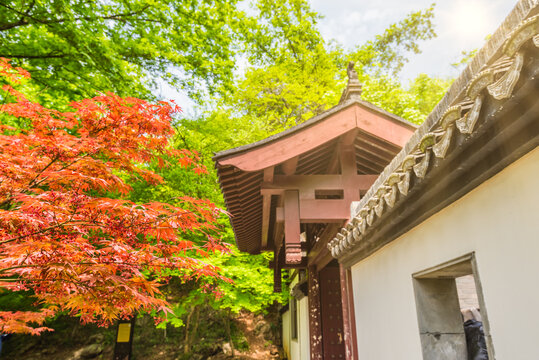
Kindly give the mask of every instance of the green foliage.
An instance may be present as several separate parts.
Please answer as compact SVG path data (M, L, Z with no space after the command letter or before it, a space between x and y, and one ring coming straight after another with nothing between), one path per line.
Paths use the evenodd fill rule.
M430 110L432 99L423 100L415 87L404 88L396 76L407 61L407 54L420 52L419 42L435 36L432 22L433 6L425 10L410 13L401 21L389 26L384 33L348 52L334 42L326 43L317 28L317 23L320 18L310 7L306 0L281 0L277 1L259 0L253 17L246 23L249 48L245 49L249 64L244 73L236 77L235 90L228 96L219 99L217 109L205 116L217 119L232 117L235 123L262 131L268 135L301 123L337 104L346 81L346 69L348 61L354 60L363 85L363 98L414 123L422 122ZM429 97L439 99L438 86ZM415 82L424 83L430 81L423 76ZM432 79L434 85L438 79ZM258 139L264 136L253 136Z
M409 92L416 98L416 109L420 112L423 117L429 114L445 94L447 90L453 81L453 79L447 78L434 78L424 74L420 74L411 82Z
M27 294L29 293L25 291L10 291L0 290L0 308L4 311L36 311L35 299Z
M434 16L434 3L430 7L422 11L413 12L407 15L402 21L392 24L385 30L383 34L377 35L374 40L371 40L357 47L349 56L363 66L364 70L376 70L379 72L393 75L397 75L405 64L408 62L407 53L421 53L418 41L433 39L436 35L433 25L432 20Z
M363 89L362 98L388 111L416 124L421 124L436 105L441 99L452 82L452 79L432 78L425 74L420 74L413 80L412 80L407 88L403 87L401 83L397 80L387 75L380 75L376 77L364 74L359 76L363 84Z
M247 70L244 78L238 80L237 89L231 102L237 111L237 118L244 117L252 122L262 122L262 127L268 132L278 131L298 124L324 111L332 105L337 104L340 94L338 90L342 88L343 80L339 64L344 70L344 61L342 61L340 52L336 49L328 53L321 43L312 52L303 55L300 61L293 57L283 59L278 63L273 63L261 68L252 67Z
M233 313L238 313L242 310L247 310L254 313L264 312L266 308L274 302L286 303L288 298L288 294L285 288L281 293L273 293L273 270L268 267L268 263L274 256L270 253L265 253L255 256L240 252L235 247L230 255L212 256L212 263L221 267L224 274L235 282L231 284L226 283L220 286L223 296L214 303L214 306L221 309L229 309Z
M250 62L255 65L265 65L273 63L278 63L291 57L300 62L306 62L305 55L317 50L324 41L316 27L320 16L311 9L307 1L303 0L259 0L254 3L254 16L247 18L242 28L246 40L244 43L249 46L243 49Z
M236 9L237 0L124 0L99 1L71 0L39 1L31 0L15 0L0 3L0 57L11 58L30 71L33 78L42 90L39 94L41 102L71 100L92 96L99 92L112 91L122 96L150 97L157 85L156 79L161 78L175 86L189 89L194 97L203 83L210 90L220 91L229 86L234 62L235 25L242 19L242 13Z
M410 53L418 53L420 42L434 37L433 7L410 14L373 39L348 51L335 42L325 42L318 29L319 15L311 9L306 0L256 0L248 15L236 9L237 0L174 1L170 0L117 0L98 2L59 0L55 2L15 0L8 4L0 4L0 56L12 58L30 70L35 81L23 84L36 100L64 104L71 100L110 90L121 95L149 97L157 85L156 79L161 78L175 86L186 89L209 109L196 119L177 119L174 147L198 151L210 174L201 176L177 166L161 168L154 162L146 165L165 179L162 184L153 187L142 181L131 181L131 200L139 202L160 201L171 203L179 196L205 197L224 208L224 204L211 158L214 152L253 142L303 122L337 104L346 82L346 64L353 60L364 90L361 98L415 123L421 123L443 95L452 80L435 78L421 74L405 88L397 78ZM217 299L194 283L176 283L180 291L172 295L172 314L158 327L165 329L169 325L189 331L186 319L198 310L212 308L221 313L237 313L243 309L259 313L275 302L286 303L286 289L280 294L273 294L273 273L267 266L272 254L250 255L241 253L232 245L230 255L220 254L211 257L209 261L221 267L224 275L234 280L233 284L219 284L223 297ZM220 220L224 242L235 243L229 221L224 215ZM232 75L239 53L246 66ZM204 89L214 91L214 98L201 99Z
M466 66L475 56L477 53L478 49L472 49L474 50L466 51L461 51L461 56L460 60L456 62L451 64L454 68L459 69L459 70ZM488 40L489 36L487 36Z

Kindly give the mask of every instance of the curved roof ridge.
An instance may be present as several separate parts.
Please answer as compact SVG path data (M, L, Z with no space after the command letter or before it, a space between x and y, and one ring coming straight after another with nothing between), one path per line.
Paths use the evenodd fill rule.
M417 129L418 125L412 123L375 105L369 102L359 99L352 99L341 103L319 114L300 124L294 126L281 132L277 133L259 141L234 148L218 152L211 158L216 162L224 158L251 150L270 143L279 139L286 137L311 126L344 109L355 104L367 108L391 119L392 120L409 127L414 130Z

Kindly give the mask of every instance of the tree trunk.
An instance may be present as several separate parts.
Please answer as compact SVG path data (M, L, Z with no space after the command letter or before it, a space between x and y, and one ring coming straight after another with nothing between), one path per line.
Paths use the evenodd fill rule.
M230 345L231 347L231 354L233 358L235 355L234 345L232 339L231 335L230 322L230 309L227 309L227 311L224 316L225 323L225 327Z
M199 322L200 308L199 306L196 306L195 315L195 317L193 329L191 336L191 342L195 342L197 338L197 331Z
M190 352L189 333L190 321L194 311L196 307L195 308L191 308L191 311L188 313L186 321L185 336L185 338L184 343L185 341L184 350L184 354L188 354Z

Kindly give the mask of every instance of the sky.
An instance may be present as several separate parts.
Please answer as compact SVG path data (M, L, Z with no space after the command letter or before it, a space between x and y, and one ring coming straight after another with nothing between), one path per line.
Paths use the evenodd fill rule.
M457 77L460 71L450 65L462 59L461 52L481 48L486 41L486 37L495 31L516 4L518 0L438 0L434 11L435 17L433 21L437 37L420 43L421 54L410 54L408 62L400 75L401 81L406 84L420 73L442 77ZM362 44L380 34L391 24L400 21L410 12L428 8L434 0L309 0L313 9L323 16L319 28L326 41L336 40L348 49ZM194 112L194 103L183 93L162 82L161 92L165 99L174 99L184 110L187 114Z
M419 74L425 73L432 76L453 77L458 76L458 71L451 64L461 60L461 52L481 48L485 42L485 38L495 31L516 4L517 0L438 0L435 6L433 23L438 37L419 43L422 53L417 55L413 54L409 57L409 62L402 71L401 78L405 83ZM411 12L428 8L434 0L310 0L311 5L315 11L324 16L320 23L320 30L326 40L334 39L350 49L371 39L382 32L391 24L399 21Z

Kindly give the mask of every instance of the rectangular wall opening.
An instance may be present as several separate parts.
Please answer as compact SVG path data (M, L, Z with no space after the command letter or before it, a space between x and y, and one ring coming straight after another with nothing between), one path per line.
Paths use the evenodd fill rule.
M344 199L344 190L340 189L332 189L328 190L320 189L315 189L315 199L321 200L328 199Z
M494 360L494 354L491 339L488 330L488 322L475 261L473 253L413 274L413 278L417 312L423 356L423 360L452 360L457 359Z

